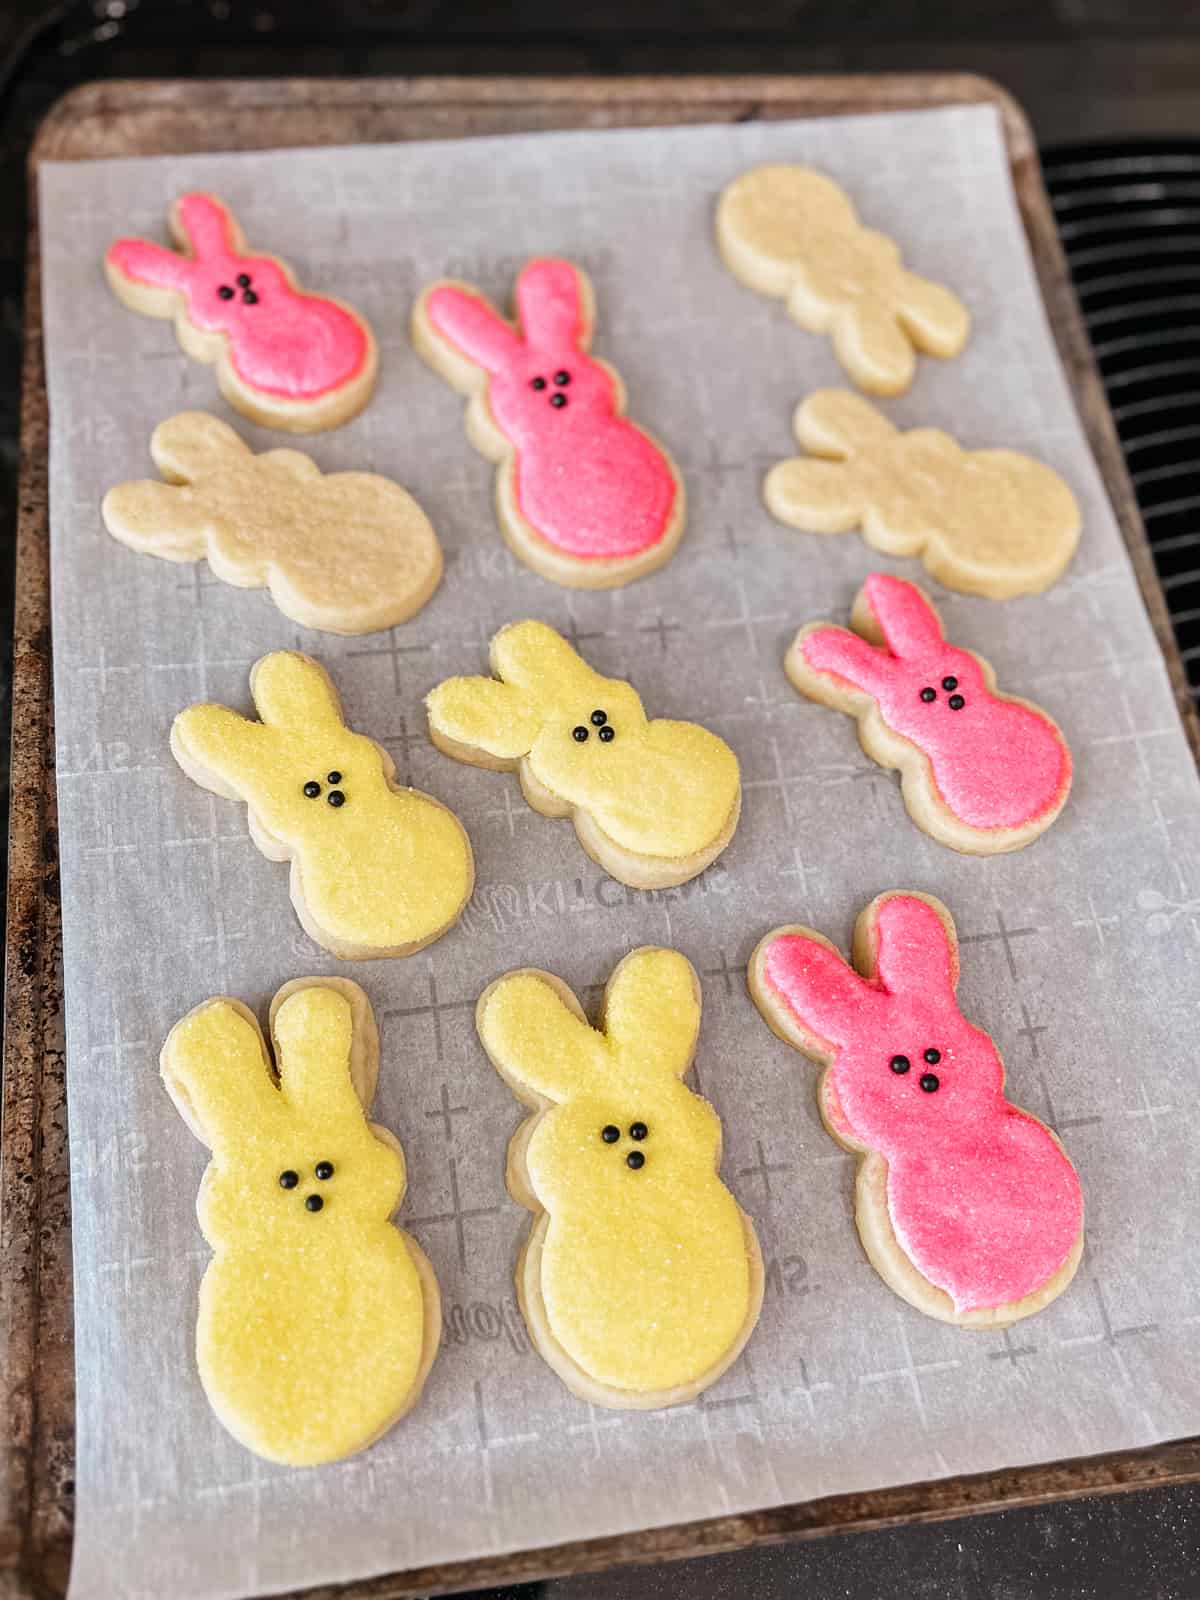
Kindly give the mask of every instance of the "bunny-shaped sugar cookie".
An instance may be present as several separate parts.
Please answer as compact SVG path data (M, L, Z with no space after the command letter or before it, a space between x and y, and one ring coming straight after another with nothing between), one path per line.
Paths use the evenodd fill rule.
M391 1132L366 1120L378 1069L378 1040L372 1009L363 991L346 979L314 978L288 982L273 999L270 1017L274 1070L255 1016L237 1000L217 997L195 1008L173 1028L160 1055L163 1081L188 1125L212 1152L196 1203L201 1229L214 1254L200 1286L196 1349L201 1380L217 1417L244 1446L267 1459L301 1467L336 1460L368 1446L416 1403L441 1338L440 1297L433 1269L414 1239L390 1222L407 1186L403 1151Z
M332 953L345 959L408 956L440 936L456 921L471 894L475 871L469 839L457 817L437 800L415 789L397 787L392 759L375 740L346 728L335 688L322 666L300 652L279 651L262 658L251 671L250 688L261 721L255 722L220 704L195 704L176 715L171 734L171 751L186 774L211 792L247 803L251 836L269 860L291 860L291 898L306 933Z
M377 375L377 350L369 325L342 301L301 291L288 264L270 255L250 255L236 219L219 199L200 192L179 197L169 212L169 228L182 254L136 237L117 240L108 250L104 263L110 287L128 308L146 315L173 320L180 345L194 360L215 364L220 390L231 405L254 422L296 433L333 428L356 414L368 401Z
M439 374L470 399L466 426L473 446L497 464L496 503L502 533L515 554L548 579L568 587L610 588L654 571L670 559L683 531L684 491L674 463L658 443L624 416L625 390L615 369L588 354L594 320L594 297L587 275L563 259L530 260L516 280L517 327L505 319L471 286L446 280L425 289L413 310L412 333L416 349Z
M254 455L230 425L203 412L184 412L159 424L151 438L151 454L165 481L141 480L116 485L104 497L101 516L113 536L134 550L182 563L206 557L217 578L240 587L267 586L280 611L306 627L342 634L357 634L387 628L408 619L425 604L441 579L442 559L437 537L424 512L401 486L379 475L359 472L322 473L310 456L288 448Z
M1077 1174L1056 1136L1039 1121L1004 1098L1004 1067L992 1039L964 1019L955 999L959 970L957 939L949 911L931 896L895 891L878 896L857 920L852 968L824 937L805 927L777 928L759 943L748 970L751 996L775 1034L825 1067L818 1096L826 1129L843 1147L858 1154L856 1222L868 1258L893 1291L930 1316L967 1327L1002 1327L1041 1309L1066 1288L1078 1266L1083 1244L1083 1203Z
M1028 702L998 693L991 665L976 654L947 644L936 609L915 584L877 573L866 578L850 616L854 632L819 622L800 629L784 661L788 677L802 694L857 718L861 745L873 760L901 771L903 799L914 821L935 839L965 853L988 854L1017 849L1035 840L1055 820L1065 803L1073 776L1071 754L1058 728L1045 712Z
M513 971L490 985L480 997L475 1020L485 1052L517 1096L534 1111L509 1144L508 1183L513 1196L536 1215L517 1270L518 1297L534 1344L574 1394L612 1408L650 1408L690 1401L738 1358L762 1307L763 1270L754 1228L718 1176L722 1127L711 1105L682 1084L693 1057L700 1023L700 986L689 961L673 950L643 948L622 959L607 984L600 1028L592 1030L574 994L557 977L535 970Z
M816 458L794 458L775 465L764 480L764 497L769 510L781 521L807 532L833 534L859 529L870 546L890 556L920 555L930 575L951 589L995 599L1041 592L1062 576L1077 547L1081 529L1080 509L1070 489L1052 469L1028 456L1006 449L965 450L947 433L926 427L901 434L870 402L845 390L814 391L795 411L794 428L798 442Z
M604 678L587 665L563 637L542 621L507 624L492 640L490 655L494 678L463 677L446 680L427 696L431 736L438 749L458 760L497 770L518 769L524 797L534 809L549 817L572 817L578 838L588 854L617 879L636 888L663 888L687 882L712 862L731 840L741 810L738 760L723 740L695 723L647 719L635 689L626 681Z
M967 309L948 289L904 269L895 241L860 224L854 207L842 189L830 179L799 165L771 165L749 170L722 192L716 218L718 247L727 266L742 283L760 293L784 300L793 319L810 332L830 335L839 362L859 388L881 395L900 394L912 384L916 350L945 359L957 355L967 343L971 325Z

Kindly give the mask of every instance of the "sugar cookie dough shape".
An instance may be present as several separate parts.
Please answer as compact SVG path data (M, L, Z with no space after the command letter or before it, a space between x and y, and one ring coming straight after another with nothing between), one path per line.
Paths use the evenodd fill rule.
M695 723L648 719L632 685L597 674L560 634L543 622L528 620L507 625L491 640L490 659L494 677L457 677L442 682L427 697L431 737L438 748L455 759L495 770L517 770L529 806L548 817L571 817L580 843L594 860L620 881L638 888L663 888L687 882L715 860L733 836L740 812L740 777L736 755L715 735Z
M399 485L377 474L357 472L322 473L310 456L289 448L254 454L231 426L206 412L184 412L159 423L151 438L151 455L165 481L136 480L110 488L100 508L108 532L132 550L180 563L206 558L215 576L237 587L266 587L282 613L303 626L340 634L359 634L393 626L413 616L430 598L442 575L442 555L435 531L416 501Z
M944 287L905 269L894 240L861 225L850 199L833 180L798 165L768 165L744 173L723 191L718 205L716 227L719 250L727 266L743 284L763 294L784 300L793 319L810 332L829 335L840 364L859 388L882 395L902 394L913 381L916 351L943 358L955 357L965 346L970 332L970 316L959 299Z
M176 715L171 734L171 751L186 774L211 792L247 803L251 838L268 859L291 862L291 899L306 933L330 952L344 959L408 956L439 937L457 920L473 889L474 869L470 842L456 815L429 794L396 785L392 758L373 739L346 728L334 683L319 664L300 652L279 651L262 658L251 671L250 688L261 721L253 721L222 705L192 705Z
M447 280L430 285L417 300L412 319L413 345L430 366L469 399L465 428L474 447L497 464L494 498L502 534L515 554L546 578L567 587L608 588L623 585L666 564L684 531L685 500L682 482L670 456L648 433L625 417L625 391L614 368L588 354L594 321L594 294L586 274L564 259L538 258L525 265L516 282L517 325L508 321L472 286Z
M415 1404L437 1352L441 1326L439 1290L433 1269L414 1239L391 1222L407 1187L404 1156L397 1138L365 1117L375 1091L379 1051L374 1017L365 993L348 979L318 978L289 982L275 995L270 1014L274 1069L255 1016L237 1000L217 997L195 1008L172 1029L160 1056L164 1084L191 1129L212 1151L196 1204L202 1233L214 1252L200 1287L195 1350L204 1391L222 1424L248 1449L272 1461L303 1467L339 1459L370 1445Z
M143 239L123 238L112 244L105 257L105 273L115 294L130 310L173 321L180 347L194 360L215 365L220 392L234 408L253 421L290 432L312 432L334 427L358 413L370 398L377 372L377 349L371 329L362 317L342 301L301 290L288 264L271 255L249 254L239 224L223 202L208 193L188 193L174 202L168 214L169 229L182 254Z
M1072 757L1058 726L1037 705L997 691L994 670L983 658L946 642L936 609L915 584L876 572L865 580L851 613L852 631L816 621L800 629L785 658L785 672L800 694L857 718L861 747L879 765L901 770L903 800L914 822L938 841L967 854L991 854L1017 849L1034 841L1054 822L1066 802L1072 778Z
M782 927L765 936L749 964L749 991L774 1033L824 1067L819 1089L819 1108L827 1129L839 1144L858 1155L855 1221L868 1258L891 1289L930 1317L975 1329L1006 1326L1045 1307L1066 1288L1078 1267L1083 1245L1083 1203L1077 1174L1056 1136L1037 1119L1004 1098L1004 1067L993 1040L962 1017L955 995L959 972L957 937L949 911L932 896L893 891L877 897L857 919L851 967L822 935L806 927Z
M794 434L811 456L782 461L770 470L764 482L764 498L771 513L784 523L811 533L836 534L858 529L871 547L891 556L920 556L931 575L949 588L994 599L1041 593L1063 575L1078 545L1082 520L1075 496L1056 472L1035 459L1008 449L965 450L947 433L928 427L901 433L866 399L844 390L820 390L798 405L794 418Z
M720 1180L721 1126L713 1107L682 1083L693 1058L700 1021L700 991L695 971L677 951L650 948L633 951L614 970L607 986L599 1031L591 1028L576 997L559 979L538 970L513 971L486 988L477 1005L477 1028L486 1053L515 1094L534 1111L509 1144L509 1190L535 1217L517 1268L517 1293L532 1341L574 1394L597 1405L644 1410L689 1401L715 1381L737 1358L753 1330L761 1305L764 1274L754 1227Z

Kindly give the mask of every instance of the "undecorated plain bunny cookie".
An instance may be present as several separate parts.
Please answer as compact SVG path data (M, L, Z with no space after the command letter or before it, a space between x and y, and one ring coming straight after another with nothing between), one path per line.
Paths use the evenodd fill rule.
M182 254L136 237L117 240L108 250L104 263L110 286L125 305L141 314L173 320L180 345L194 360L215 364L220 391L231 405L254 422L296 433L332 428L354 416L368 402L376 377L378 351L366 320L341 301L301 291L288 264L270 255L250 255L236 219L219 199L200 192L178 198L169 211L169 228Z
M517 326L507 320L473 287L446 279L424 290L413 311L412 336L419 354L469 400L466 423L469 439L482 454L497 463L496 502L502 533L515 554L546 578L568 587L614 588L655 570L670 560L684 527L684 490L673 461L656 441L624 416L625 390L615 369L588 354L594 321L594 296L587 275L565 260L545 258L529 261L516 281Z
M407 1187L403 1151L391 1132L367 1121L378 1069L378 1038L370 1003L358 986L342 978L296 979L277 992L270 1013L274 1068L255 1016L237 1000L216 998L196 1007L171 1030L160 1057L164 1084L191 1129L212 1151L196 1203L201 1229L214 1253L200 1287L196 1350L201 1381L218 1418L243 1445L267 1459L300 1467L336 1460L362 1449L390 1428L417 1401L441 1338L440 1297L433 1269L414 1239L390 1222Z
M819 1090L820 1113L834 1140L859 1156L855 1221L872 1265L895 1292L929 1316L966 1327L1002 1327L1045 1307L1070 1284L1083 1250L1083 1206L1078 1176L1055 1134L1004 1097L1004 1067L992 1039L961 1016L955 997L959 968L957 940L951 915L938 900L918 893L893 892L878 896L857 920L852 968L823 936L806 927L780 927L762 939L750 963L749 984L755 1003L774 1033L824 1067Z
M700 985L688 960L672 950L644 948L621 960L608 981L599 1031L591 1028L573 992L553 975L531 969L509 973L486 988L476 1008L479 1037L495 1068L533 1114L510 1141L508 1166L509 1191L536 1217L516 1271L518 1295L533 1343L569 1388L581 1398L606 1407L648 1409L689 1401L711 1384L738 1358L762 1308L763 1269L754 1227L718 1177L722 1126L712 1106L682 1083L693 1058L700 1022Z
M645 889L682 885L717 858L733 835L741 809L738 759L720 738L695 723L647 719L635 689L626 681L604 678L584 662L566 640L544 622L524 621L507 625L492 640L490 654L493 676L446 679L427 696L431 736L438 749L460 761L497 770L518 769L525 800L544 816L572 818L578 838L589 855L622 883Z
M837 358L856 385L870 392L892 396L908 389L915 370L915 351L943 358L955 357L968 342L970 318L961 301L945 287L905 270L894 240L861 225L850 199L832 179L798 165L768 165L746 172L722 192L717 211L717 240L724 262L741 282L762 294L785 300L792 319L810 332L830 335Z
M184 412L159 424L151 437L151 456L166 481L142 480L119 484L105 495L101 514L110 534L134 550L180 563L206 558L217 578L239 587L267 587L280 611L303 626L340 634L357 634L387 628L413 616L431 596L443 573L440 546L430 522L411 495L386 477L363 472L322 473L310 456L289 448L255 455L228 424L205 412Z
M937 611L915 584L878 573L866 578L850 614L853 632L821 622L800 629L784 660L788 677L803 695L856 717L863 750L882 766L900 769L905 806L918 826L941 842L968 854L991 854L1020 848L1036 839L1055 820L1067 800L1072 774L1071 754L1056 724L1038 706L997 692L993 669L982 657L946 643Z
M783 461L770 470L763 485L767 507L779 520L810 533L835 534L858 529L871 547L891 556L920 556L931 575L949 588L994 599L1041 592L1062 576L1076 550L1081 530L1080 509L1070 489L1052 469L1026 455L1007 449L964 450L949 434L929 427L901 433L867 400L846 390L816 390L796 410L793 429L800 444L814 456Z
M396 786L393 760L375 740L346 728L333 682L318 663L300 652L278 651L260 659L250 673L251 692L261 721L253 721L222 705L196 704L177 714L171 732L171 751L187 775L211 792L247 803L251 838L268 859L291 862L291 898L306 933L333 954L346 959L407 956L438 938L457 920L472 891L475 870L469 840L458 818L437 800L418 790Z

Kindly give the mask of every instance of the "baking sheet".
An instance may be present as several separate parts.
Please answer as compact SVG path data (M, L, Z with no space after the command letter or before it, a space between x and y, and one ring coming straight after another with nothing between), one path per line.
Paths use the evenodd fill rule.
M1152 1443L1200 1430L1199 1293L1190 1269L1197 1212L1193 967L1200 930L1200 827L1196 776L1118 532L1080 431L1034 286L994 111L974 108L807 122L43 166L41 192L51 452L53 590L79 1390L74 1595L238 1595L701 1517L835 1492ZM910 263L954 285L976 317L973 342L955 363L922 362L912 392L884 408L901 425L950 425L967 444L1031 448L1068 477L1084 507L1085 539L1067 578L1043 597L1000 604L933 591L952 638L990 657L1003 687L1045 704L1073 743L1078 773L1069 809L1035 848L993 861L955 857L909 824L894 780L860 754L852 721L796 697L779 661L799 622L844 613L869 569L926 578L917 563L886 563L854 536L824 540L775 525L758 500L764 469L791 451L790 409L812 387L842 381L828 348L729 277L710 242L713 202L730 177L762 160L810 161L845 183L868 221L900 238ZM411 1183L401 1219L430 1254L442 1285L447 1336L420 1407L382 1442L350 1463L301 1473L259 1463L225 1435L203 1400L191 1353L196 1287L208 1256L192 1211L205 1158L159 1086L156 1053L171 1024L197 1001L224 990L260 1009L289 977L348 970L370 993L385 1045L375 1115L403 1138ZM644 1416L594 1411L567 1392L527 1344L511 1276L529 1218L503 1190L504 1144L522 1113L475 1043L471 1008L485 982L517 963L554 969L591 1003L620 955L647 941L676 945L703 973L704 1017L696 1078L725 1119L724 1177L755 1220L768 1267L764 1313L744 1358L696 1405ZM382 382L368 411L339 432L299 442L325 469L372 468L403 481L432 516L448 557L444 586L419 618L390 633L345 641L295 628L262 595L123 550L102 531L97 504L112 482L150 473L146 442L159 419L190 406L226 415L258 449L284 441L233 416L165 324L126 313L105 288L99 259L116 234L162 236L167 203L186 188L211 188L231 203L252 243L293 261L305 285L346 297L370 318L381 344ZM954 911L963 943L962 1006L999 1041L1013 1098L1056 1126L1081 1172L1088 1204L1087 1251L1076 1283L1052 1308L1007 1333L969 1334L929 1321L894 1298L863 1259L851 1221L852 1167L819 1126L812 1067L768 1033L745 994L743 965L761 932L783 921L810 922L845 946L860 906L889 886L932 890ZM569 595L509 557L493 524L491 468L465 442L461 399L416 360L406 336L412 298L433 276L463 276L505 303L523 260L553 251L583 264L598 291L597 350L623 372L633 415L669 444L688 482L689 531L666 570L621 592ZM383 740L404 776L454 807L475 844L479 885L461 927L412 960L341 967L305 937L292 917L283 869L249 844L244 809L197 790L170 760L166 731L179 706L206 697L248 709L247 668L268 649L299 645L330 665L353 724ZM742 760L747 800L733 845L701 880L664 894L626 891L582 856L570 828L528 811L514 780L448 762L425 739L421 696L446 674L482 670L490 632L526 614L568 630L597 669L634 677L652 714L697 718L726 736Z

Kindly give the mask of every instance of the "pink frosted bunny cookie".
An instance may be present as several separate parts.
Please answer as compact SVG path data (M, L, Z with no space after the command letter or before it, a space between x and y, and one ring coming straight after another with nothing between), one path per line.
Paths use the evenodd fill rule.
M965 853L990 854L1017 849L1035 840L1058 817L1071 787L1072 759L1061 732L1045 712L1026 701L997 693L992 666L977 655L946 643L937 610L915 584L878 573L866 578L850 616L854 632L821 622L800 629L785 658L784 667L793 685L806 696L857 718L862 749L880 765L901 770L903 801L916 824L940 842Z
M568 587L613 588L658 569L671 558L684 526L684 490L673 460L645 431L624 417L625 391L616 370L588 354L594 320L594 296L587 275L567 261L547 258L529 261L516 284L517 326L505 319L472 286L444 280L426 289L414 307L412 333L417 351L439 374L470 399L466 423L469 439L481 453L498 464L495 499L502 532L513 551L543 576Z
M169 226L182 254L143 239L127 238L114 242L104 263L110 287L127 307L144 314L173 320L180 345L195 360L216 364L219 387L230 404L253 421L292 432L312 432L336 426L358 413L370 398L377 371L377 352L370 326L353 310L338 300L301 291L288 265L273 256L248 254L242 233L232 213L214 196L195 192L179 198L169 212Z
M1083 1250L1083 1206L1078 1176L1054 1133L1004 1097L1004 1067L992 1039L964 1019L954 998L959 972L957 940L951 915L937 899L916 893L892 892L877 897L857 919L852 967L822 935L802 926L776 929L759 943L748 970L751 995L772 1031L825 1068L818 1095L822 1117L833 1138L860 1157L856 1189L856 1223L865 1249L876 1270L896 1293L931 1317L969 1327L1001 1327L1046 1307L1071 1281Z

